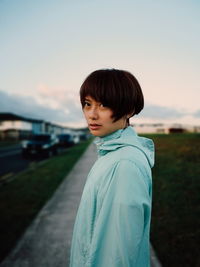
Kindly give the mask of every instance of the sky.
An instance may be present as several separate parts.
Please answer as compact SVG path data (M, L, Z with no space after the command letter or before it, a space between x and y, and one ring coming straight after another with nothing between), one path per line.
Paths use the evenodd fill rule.
M86 76L96 69L109 68L115 68L127 70L136 76L143 90L145 101L145 106L142 112L131 119L131 123L178 123L194 125L200 125L200 74L199 70L200 56L200 2L196 0L120 0L33 0L0 0L0 112L10 112L32 118L43 119L58 124L76 127L87 126L82 114L79 98L79 89Z

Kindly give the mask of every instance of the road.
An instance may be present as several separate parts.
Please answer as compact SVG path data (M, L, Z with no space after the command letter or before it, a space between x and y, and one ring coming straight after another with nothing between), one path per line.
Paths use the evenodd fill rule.
M43 158L34 158L26 159L22 157L21 152L21 145L19 144L17 145L1 148L0 149L0 178L7 176L11 176L27 168L35 162L37 162L45 159ZM62 151L65 151L67 149L62 149Z
M15 145L13 146L2 148L0 150L0 177L5 176L9 176L13 174L21 171L27 168L31 162L33 160L24 159L22 158L21 153L21 146L19 145Z

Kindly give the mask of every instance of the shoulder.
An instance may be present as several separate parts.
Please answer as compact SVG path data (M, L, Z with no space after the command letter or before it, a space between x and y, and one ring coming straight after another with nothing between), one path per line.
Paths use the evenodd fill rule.
M141 164L133 159L122 158L117 162L116 162L114 166L115 170L115 174L117 177L116 181L117 180L122 182L123 183L125 181L130 182L134 187L135 185L136 184L143 184L143 186L147 188L151 188L152 184L152 182L151 175L143 168Z
M132 167L134 166L138 168L143 172L148 173L150 173L150 169L149 164L146 157L143 152L136 147L132 146L124 146L113 152L116 155L112 155L112 153L108 153L110 154L110 158L113 158L115 162L116 163L123 162L123 164L132 165Z
M141 172L140 168L132 161L128 159L121 159L120 161L116 162L113 166L112 173L112 177L110 181L107 185L110 189L110 193L108 194L112 195L112 191L114 197L117 202L127 203L131 204L136 203L141 203L150 201L151 195L151 182L147 176L145 176L143 172ZM105 185L104 183L103 188Z
M120 148L118 152L120 153L120 159L125 159L129 160L128 159L133 161L137 159L140 159L138 160L143 161L145 158L144 154L141 150L134 146L130 146L132 145L128 146L125 146L121 148Z
M110 152L103 156L98 159L94 167L95 170L102 171L109 171L109 172L119 164L125 167L126 165L130 165L130 168L138 168L145 175L151 175L151 171L149 165L149 164L143 152L140 151L137 147L131 146L124 146Z
M136 174L142 176L141 168L140 167L134 160L125 158L122 158L114 164L113 167L117 173L123 174L128 177L131 176L133 175L131 174Z

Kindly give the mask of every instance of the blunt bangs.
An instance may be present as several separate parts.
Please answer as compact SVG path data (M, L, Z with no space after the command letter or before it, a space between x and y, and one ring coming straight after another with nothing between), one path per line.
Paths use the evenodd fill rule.
M143 109L144 105L144 100L142 91L138 81L130 72L122 70L114 69L101 69L93 72L86 78L82 85L80 89L80 99L83 109L85 102L85 97L90 96L97 101L108 107L113 111L113 117L115 122L127 114L132 114L132 116L139 113Z

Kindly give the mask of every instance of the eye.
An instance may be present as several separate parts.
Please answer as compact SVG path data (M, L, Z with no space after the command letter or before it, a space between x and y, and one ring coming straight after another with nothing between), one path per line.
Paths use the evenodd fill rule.
M105 104L101 103L100 102L100 107L106 108L104 107L106 107Z
M89 107L91 104L87 101L85 101L84 104L84 106Z

